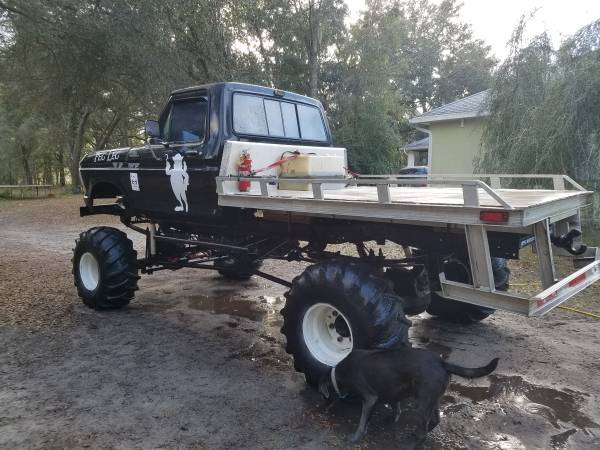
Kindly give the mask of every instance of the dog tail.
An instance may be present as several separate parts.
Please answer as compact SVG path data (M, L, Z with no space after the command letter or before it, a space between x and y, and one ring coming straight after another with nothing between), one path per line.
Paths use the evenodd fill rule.
M474 368L467 368L452 364L444 361L443 364L447 371L454 374L467 378L475 378L482 377L488 375L493 372L496 368L499 360L499 358L495 358L491 361L486 366Z

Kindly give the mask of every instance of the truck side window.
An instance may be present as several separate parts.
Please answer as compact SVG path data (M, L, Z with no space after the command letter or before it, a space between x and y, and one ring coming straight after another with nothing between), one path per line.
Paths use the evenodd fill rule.
M200 142L204 140L206 129L206 122L208 106L206 99L202 98L189 99L176 101L173 105L168 122L169 129L168 130L169 141L183 143Z

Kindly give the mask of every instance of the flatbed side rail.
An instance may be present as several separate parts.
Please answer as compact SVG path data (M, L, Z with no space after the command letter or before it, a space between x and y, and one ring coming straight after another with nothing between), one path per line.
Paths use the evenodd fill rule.
M293 182L310 184L312 188L312 198L316 200L325 200L322 184L340 184L358 186L377 186L378 203L387 204L391 203L390 187L398 184L423 186L423 177L413 176L404 176L392 178L302 178L257 177L247 176L233 176L220 176L216 178L218 195L227 195L224 183L230 182L247 181L260 183L260 197L272 197L268 188L269 184L273 184L281 182ZM450 186L461 186L463 191L463 198L464 206L475 207L480 207L480 189L496 200L503 209L510 210L514 209L510 203L491 187L483 181L474 179L440 179L434 178L427 180L427 184ZM235 193L234 195L245 194L243 193Z
M494 189L502 189L502 180L507 179L547 179L552 180L553 188L555 190L567 190L567 185L569 185L576 190L585 191L586 189L567 175L549 174L446 174L442 175L430 175L430 179L443 179L450 180L458 178L459 179L477 179L484 178L489 180L490 186Z
M553 190L566 190L566 186L569 185L576 190L585 191L586 189L567 175L553 174L483 174L441 174L437 175L433 174L427 175L400 175L396 174L382 175L361 175L360 178L371 179L392 179L419 178L422 180L446 180L454 180L485 179L489 180L489 185L494 189L502 189L501 181L505 179L547 179L552 180Z

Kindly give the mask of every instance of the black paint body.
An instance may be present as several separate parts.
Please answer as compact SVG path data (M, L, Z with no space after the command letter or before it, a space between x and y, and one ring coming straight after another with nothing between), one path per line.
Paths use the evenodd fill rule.
M203 220L207 216L219 215L222 211L217 205L215 178L219 171L224 144L228 140L241 140L317 146L331 146L331 134L325 119L326 141L314 141L246 135L234 132L232 120L233 93L248 93L293 103L309 105L318 108L324 119L325 115L321 103L311 98L287 92L283 93L269 88L239 83L218 83L177 90L172 93L159 117L160 133L165 133L173 104L195 98L204 98L208 106L205 134L201 143L190 145L179 145L168 142L168 137L163 135L153 145L102 151L85 155L80 164L82 181L89 199L114 197L115 190L123 196L128 215L144 215L154 220L185 221ZM189 213L184 216L172 210L176 202L170 185L169 178L165 173L165 158L179 152L185 159L190 180L187 195L190 204ZM131 188L130 173L137 173L140 190L136 191Z

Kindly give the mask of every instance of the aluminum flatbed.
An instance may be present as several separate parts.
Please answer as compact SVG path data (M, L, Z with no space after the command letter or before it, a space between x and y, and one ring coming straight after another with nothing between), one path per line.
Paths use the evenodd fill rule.
M511 232L516 228L529 227L543 220L553 223L577 214L580 209L590 203L592 194L566 175L532 175L488 174L437 176L398 176L336 177L292 178L301 189L303 185L309 190L278 189L280 181L289 184L290 178L280 178L277 169L266 170L260 176L238 177L237 162L242 151L252 152L252 158L259 166L270 164L284 152L292 152L299 147L234 141L226 141L220 175L216 180L219 205L225 206L284 212L309 216L322 216L361 220L407 223L467 225L486 224L481 218L484 211L498 212L505 220L497 221L493 225ZM554 189L505 189L506 181L525 179L541 184L550 181ZM300 147L302 152L346 158L346 150L342 148ZM247 180L251 182L249 191L242 192L237 188L240 180Z
M440 283L443 295L447 298L530 316L543 315L600 278L600 252L594 246L577 257L552 244L552 234L563 235L573 228L579 228L579 210L591 203L592 194L566 175L532 175L484 174L437 177L408 176L336 177L293 178L294 182L308 190L278 189L280 182L290 183L291 178L279 178L277 171L272 170L261 176L238 176L235 165L242 150L251 149L253 158L263 158L263 163L269 164L282 153L282 146L229 141L225 146L220 176L216 178L219 205L223 206L289 213L291 215L387 222L446 228L451 227L465 233L472 276L472 285L450 281L440 274ZM534 235L535 239L534 248L538 258L540 277L544 290L535 296L526 297L516 293L496 291L494 282L487 231ZM554 268L553 255L574 257L574 265L580 269L559 281ZM507 179L526 179L537 184L551 182L553 189L504 189ZM345 149L330 148L302 147L303 151L332 155L345 155ZM239 181L251 181L250 189L244 193L239 190Z
M452 223L465 230L473 278L473 285L448 281L442 272L440 279L443 294L447 298L530 316L542 315L564 302L600 278L600 251L590 247L579 259L587 264L567 277L557 282L552 253L573 257L551 244L549 225L554 224L556 232L566 232L573 221L578 222L579 209L590 203L592 195L568 177L549 175L536 178L551 178L558 190L521 189L494 189L479 180L431 179L426 181L391 178L338 180L334 179L296 179L300 183L310 183L312 191L279 190L276 183L290 180L271 177L217 177L220 205L278 211L311 216L324 216L365 220L377 220L428 225L447 226ZM526 233L535 235L535 249L538 256L540 273L544 291L530 297L495 290L487 234L490 230L514 233ZM240 180L249 180L259 185L260 189L247 192L239 192L226 186ZM322 184L343 183L344 188L327 190L321 189ZM507 219L502 222L484 220L489 212L501 214L492 217ZM395 187L399 184L428 183L420 187L407 186ZM524 176L494 175L493 177L515 178ZM564 190L565 183L571 184L575 190Z
M398 182L423 184L423 181L388 179L357 179L347 180L325 179L303 179L297 181L312 184L312 191L278 190L277 184L281 179L272 177L243 179L253 180L261 188L242 193L234 189L228 189L226 185L237 182L240 177L219 177L219 204L223 206L242 207L302 214L368 220L381 220L399 222L427 222L470 225L482 223L481 211L506 211L506 220L496 225L512 228L528 226L547 218L553 222L575 214L581 208L590 203L592 193L584 190L553 190L493 189L479 180L451 180L435 179L428 180L429 185L421 187L405 186L397 187ZM341 183L345 186L340 189L321 189L319 185Z

